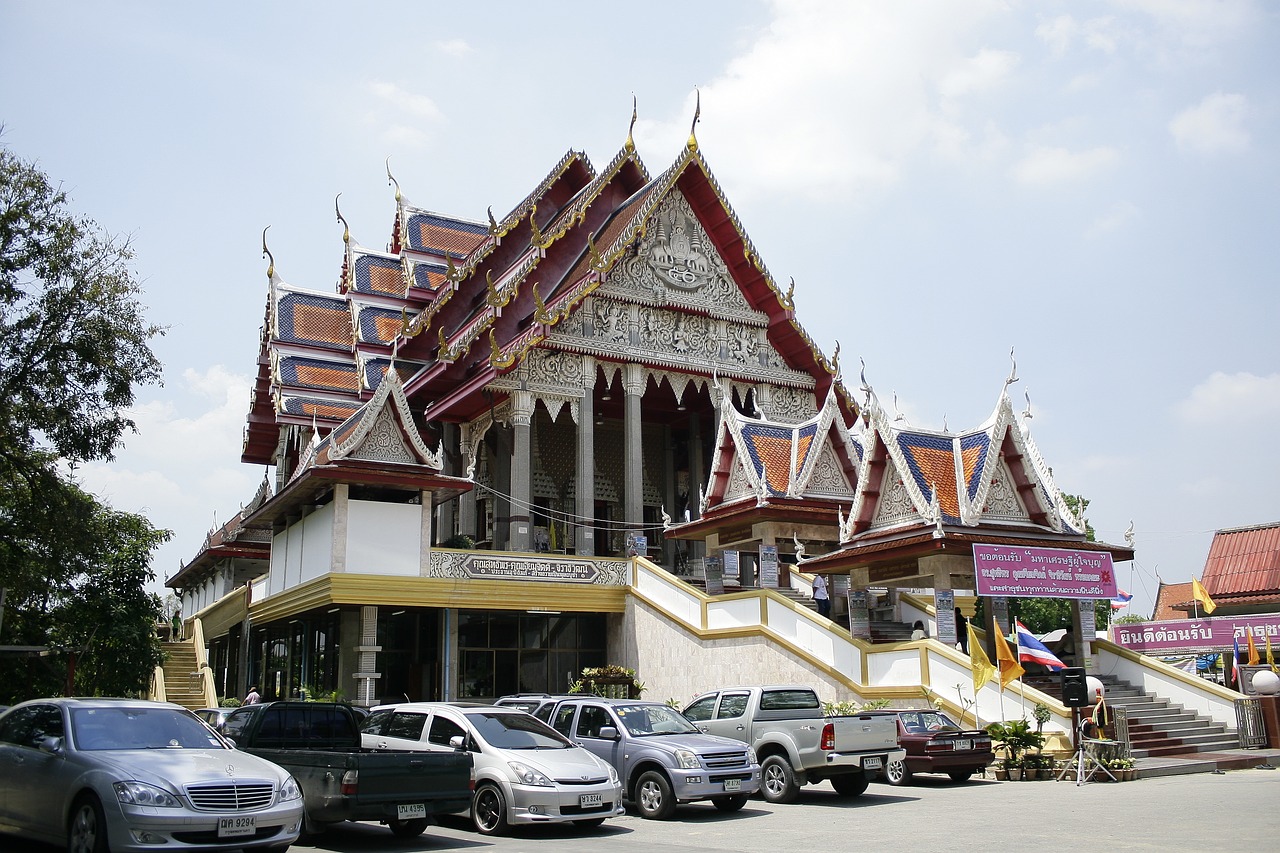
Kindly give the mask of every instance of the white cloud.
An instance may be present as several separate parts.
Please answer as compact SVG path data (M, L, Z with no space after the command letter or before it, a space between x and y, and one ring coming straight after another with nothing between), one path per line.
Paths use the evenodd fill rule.
M1120 158L1117 150L1106 145L1079 152L1073 152L1061 147L1037 146L1013 167L1013 173L1018 182L1026 186L1043 187L1087 179L1117 164Z
M1205 154L1231 154L1243 152L1250 147L1250 136L1244 125L1249 113L1249 105L1244 95L1219 92L1206 97L1200 103L1181 112L1170 122L1169 128L1179 148Z
M1104 213L1095 220L1086 230L1086 236L1090 238L1100 237L1121 230L1130 223L1136 221L1140 215L1140 209L1130 201L1119 201L1114 204Z
M436 42L435 45L436 50L446 55L457 57L464 56L473 52L473 48L465 39L458 38Z
M1066 53L1075 37L1079 34L1080 26L1071 15L1061 15L1049 21L1041 23L1035 30L1036 36L1046 43L1055 57L1060 57Z
M985 49L943 75L938 87L941 94L946 97L957 97L990 89L1008 76L1019 63L1019 55L1013 52Z
M1193 388L1189 395L1175 406L1175 414L1185 423L1192 426L1203 426L1229 422L1239 427L1271 427L1280 417L1280 372L1263 377L1247 372L1231 374L1216 372Z
M1113 5L1123 10L1139 12L1146 15L1159 27L1171 36L1187 45L1195 47L1217 44L1243 33L1255 24L1259 15L1258 5L1251 0L1111 0Z
M384 81L374 81L369 84L370 91L385 105L398 111L408 113L433 122L437 122L443 120L443 115L434 101L428 96L414 93L404 89L395 84Z

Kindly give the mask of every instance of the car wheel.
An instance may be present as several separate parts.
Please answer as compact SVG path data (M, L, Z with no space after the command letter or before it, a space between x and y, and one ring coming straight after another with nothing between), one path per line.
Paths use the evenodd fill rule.
M950 771L948 774L953 783L962 783L968 781L975 771L969 770L957 771Z
M747 796L738 794L729 796L716 797L711 800L718 811L729 813L739 811L746 804Z
M477 789L473 798L472 819L477 831L484 835L501 835L505 833L508 826L505 799L500 789L493 784L485 784Z
M662 773L655 771L647 771L640 776L636 784L633 799L643 818L658 820L668 820L675 812L676 804L670 783Z
M834 789L841 796L850 798L859 796L867 790L870 781L865 773L850 773L832 777L831 782Z
M577 820L573 822L575 826L585 829L595 828L600 826L605 822L605 818L593 818L589 819Z
M896 786L901 786L910 785L912 780L912 772L905 766L905 761L898 760L888 762L885 768L885 777L889 784Z
M102 807L96 796L85 794L80 797L74 805L68 827L67 853L109 853L106 822Z
M393 835L399 838L414 838L422 834L427 829L429 822L425 817L407 820L391 819L388 823L389 828Z
M771 803L792 803L798 798L799 786L789 762L785 756L774 755L765 759L761 766L762 782L760 790L764 799Z

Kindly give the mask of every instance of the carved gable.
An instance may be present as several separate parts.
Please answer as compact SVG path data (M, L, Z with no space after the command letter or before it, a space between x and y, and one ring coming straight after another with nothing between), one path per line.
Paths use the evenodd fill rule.
M986 502L982 509L983 520L1028 521L1029 515L1019 498L1011 475L1006 465L1002 462L994 467L986 495Z
M410 450L390 409L383 408L376 418L372 427L365 435L363 441L347 453L347 458L379 462L414 464L419 461Z

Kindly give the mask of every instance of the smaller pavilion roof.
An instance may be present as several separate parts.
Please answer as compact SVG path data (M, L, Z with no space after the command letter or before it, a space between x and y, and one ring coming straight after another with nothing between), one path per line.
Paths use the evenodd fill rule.
M1280 600L1280 521L1273 523L1217 530L1212 540L1202 576L1202 583L1216 604L1241 605L1256 603L1269 603Z
M265 477L253 498L222 526L210 529L199 551L192 560L182 565L176 573L165 581L165 586L174 589L183 589L195 582L218 562L225 559L234 558L265 561L269 559L271 542L258 531L248 529L244 524L245 519L259 509L271 496L270 486Z

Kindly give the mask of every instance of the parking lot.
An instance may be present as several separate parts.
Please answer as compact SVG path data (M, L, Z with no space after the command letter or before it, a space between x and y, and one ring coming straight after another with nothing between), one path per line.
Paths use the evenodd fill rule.
M773 806L753 798L741 812L725 815L707 803L681 807L673 821L645 821L630 813L595 830L535 826L504 838L486 838L467 828L467 821L452 818L413 840L399 840L377 824L344 824L316 838L305 838L291 850L337 853L433 853L437 851L612 851L630 853L665 851L732 851L768 853L790 850L916 850L1051 851L1272 849L1276 835L1275 803L1280 797L1280 770L1242 770L1220 775L1201 774L1078 786L1068 782L999 782L980 780L957 786L942 777L918 777L916 786L897 789L877 782L861 798L839 799L827 784L806 787L798 804ZM55 848L3 838L0 844L9 853L51 853Z

